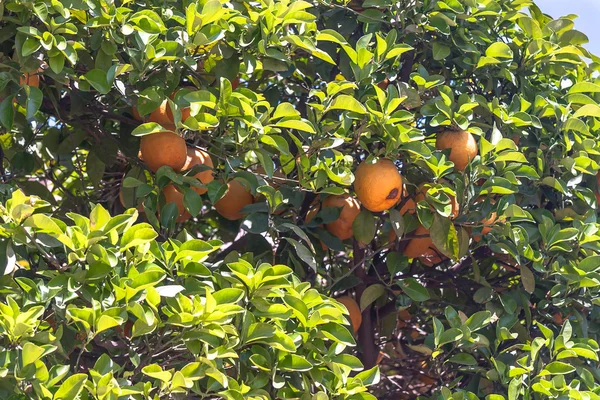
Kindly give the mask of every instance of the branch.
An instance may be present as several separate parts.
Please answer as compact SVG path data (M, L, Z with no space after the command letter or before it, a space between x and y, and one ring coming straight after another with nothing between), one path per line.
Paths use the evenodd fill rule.
M360 346L361 358L365 368L370 369L376 365L379 352L376 344L374 331L375 327L373 323L372 306L370 305L362 311L362 322L358 331L358 341ZM365 280L367 277L367 273L364 267L364 256L365 250L361 248L356 240L354 240L353 256L356 267L355 274L362 282L356 288L356 300L360 305L360 300L367 287Z

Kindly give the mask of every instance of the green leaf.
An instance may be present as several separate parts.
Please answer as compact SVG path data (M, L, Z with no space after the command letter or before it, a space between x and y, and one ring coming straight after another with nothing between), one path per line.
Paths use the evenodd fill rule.
M386 293L386 288L381 284L375 284L367 287L361 296L360 301L360 305L361 311L363 311L380 297Z
M574 116L576 118L584 116L600 117L600 106L599 106L595 104L586 104L578 109L575 113Z
M431 238L435 246L441 253L454 260L458 259L460 248L456 231L452 221L437 214L435 214L433 223L430 229Z
M576 370L574 366L566 363L556 361L547 365L542 372L542 374L562 375L574 372Z
M317 264L313 255L311 251L305 246L301 243L291 238L285 237L284 239L290 243L295 249L297 255L315 271L317 270Z
M362 210L357 216L354 220L352 224L352 228L355 239L364 244L367 244L371 242L375 236L376 232L376 222L374 217L370 211L366 210Z
M197 192L190 188L186 187L184 190L184 196L183 201L185 209L189 211L189 212L193 217L197 216L202 208L203 204L202 199Z
M7 130L11 130L13 126L14 116L14 111L13 102L14 96L12 95L6 97L0 104L0 122Z
M106 330L110 329L116 326L120 326L121 322L116 320L116 319L108 315L101 315L96 324L96 332L94 333L99 333Z
M434 59L439 61L444 59L450 55L451 51L451 49L447 46L446 45L439 42L434 42L433 45L433 57Z
M479 311L469 317L465 323L471 332L474 332L490 324L491 317L491 313L488 311Z
M26 342L23 346L21 355L23 368L24 367L35 362L41 358L45 352L45 349L34 344L30 342Z
M167 382L171 380L172 376L171 372L167 371L163 371L163 369L157 364L151 364L141 369L142 373L154 379L159 380L163 382Z
M353 97L346 95L342 94L342 95L337 96L329 106L326 110L344 110L353 112L361 114L365 114L366 110L364 106L357 100Z
M465 353L460 353L454 355L448 359L448 362L457 363L457 364L473 366L473 365L477 365L477 361L475 359L471 354Z
M142 224L135 225L126 230L122 236L120 245L122 250L137 246L141 244L149 242L155 239L158 235L151 225L147 223L140 223Z
M504 59L513 59L513 53L510 47L506 44L502 42L495 42L489 46L486 50L485 55L488 57Z
M83 389L85 384L87 380L87 374L75 374L66 379L61 385L57 392L54 395L53 400L75 400L79 395Z
M310 123L300 120L284 120L277 122L274 126L281 128L294 129L305 132L316 133L315 129L314 129Z
M98 69L93 69L84 75L85 79L101 94L106 94L111 90L111 85L108 81L106 72L102 70Z
M41 105L43 100L43 96L42 92L39 88L31 86L27 86L26 89L27 96L26 103L26 118L28 119L33 118L39 109Z
M398 44L388 51L385 56L385 59L388 60L395 57L402 55L402 54L407 52L413 50L413 47L410 46L405 44Z
M521 282L526 291L530 294L534 292L535 288L535 277L531 270L526 266L525 265L521 265L520 269L521 273Z
M304 358L294 354L290 354L278 363L278 367L285 371L303 371L301 372L309 371L313 368L312 364Z
M428 290L415 279L413 278L407 278L399 282L399 285L404 292L413 300L419 302L427 301L430 297Z
M139 137L155 133L169 131L171 130L165 128L159 124L154 122L150 122L139 125L135 128L130 135Z
M442 333L439 337L438 342L438 346L441 346L448 343L452 343L455 342L459 340L463 337L463 333L460 329L456 328L450 328Z

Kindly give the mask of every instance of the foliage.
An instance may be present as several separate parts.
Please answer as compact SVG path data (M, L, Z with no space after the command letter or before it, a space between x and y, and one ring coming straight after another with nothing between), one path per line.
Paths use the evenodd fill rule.
M368 397L362 385L377 382L377 356L382 348L381 383L369 389L379 398L427 396L436 399L597 398L600 393L598 359L600 248L597 175L600 168L598 59L583 47L588 38L574 28L573 16L551 19L530 0L339 0L250 2L209 0L39 1L9 0L1 4L0 124L7 130L0 137L6 207L1 254L2 319L22 315L22 326L0 324L4 384L18 390L32 389L43 399L43 387L86 387L85 396L103 398L95 389L102 379L115 387L154 388L153 396L190 385L199 392L237 391L239 396L300 397L321 389L315 397ZM322 226L339 218L339 208L323 208L308 222L308 211L327 196L351 192L357 164L378 157L396 161L408 193L396 207L379 214L363 209L353 223L354 239L341 241ZM153 175L138 158L139 137L166 129L184 135L189 145L205 148L213 158L216 178L202 197L190 187L204 187L193 177L200 169L180 173L164 166ZM480 151L464 171L456 171L447 151L436 150L435 135L448 130L464 129L475 135ZM245 182L256 199L241 222L223 220L212 207L224 194L231 178ZM355 351L338 305L323 296L354 295L363 312ZM420 224L427 228L437 252L435 262L407 258L402 252ZM194 218L180 226L174 204L165 204L162 188L172 183L184 193L184 205ZM131 107L147 116L166 100L176 126L136 122ZM244 347L251 324L270 334L270 342ZM280 278L267 296L257 294L263 269ZM399 213L424 182L429 189L413 213ZM120 349L127 320L134 322L135 346ZM143 202L143 215L119 205L119 190L132 192L127 207ZM23 75L41 69L41 83L21 82ZM198 311L172 325L178 312ZM44 368L44 359L70 367ZM178 343L163 355L164 339ZM70 351L88 363L62 358ZM460 204L458 216L452 216L452 198ZM227 306L206 313L210 303ZM276 317L264 310L272 300ZM355 355L368 370L354 375L361 365ZM56 326L40 320L53 316ZM25 197L17 188L44 201ZM215 312L215 321L202 320Z
M377 368L349 377L350 372L363 369L360 359L340 352L355 344L344 317L345 309L299 280L287 266L262 263L254 267L252 256L232 257L213 265L203 263L223 243L189 238L184 234L161 243L156 242L157 234L148 223L136 224L137 210L112 217L98 204L88 218L75 213L67 215L72 221L69 225L42 212L49 204L16 191L1 212L4 254L9 255L7 269L28 265L36 269L47 262L49 267L38 275L20 276L3 288L7 303L0 303L1 374L0 391L2 398L70 399L81 398L116 399L170 398L181 393L230 399L309 398L313 395L344 399L368 399L365 386L378 380ZM70 267L60 264L54 251L66 248ZM69 366L69 359L76 359L75 365L87 368L87 373L76 373Z

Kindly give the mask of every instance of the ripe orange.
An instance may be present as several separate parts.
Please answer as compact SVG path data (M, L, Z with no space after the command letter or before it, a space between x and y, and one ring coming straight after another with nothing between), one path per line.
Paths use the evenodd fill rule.
M174 185L170 184L163 188L163 193L165 197L165 204L174 203L176 204L179 211L179 215L176 220L177 223L181 223L187 221L191 216L184 206L183 200L184 196Z
M43 73L43 69L40 69L36 72L23 74L20 78L20 86L22 86L26 85L31 86L38 88L39 88L40 79L40 75L39 74Z
M236 90L238 88L240 81L239 75L231 81L232 90Z
M253 203L254 199L250 191L237 180L233 180L227 183L228 189L227 193L219 200L214 205L216 211L225 218L231 220L237 220L242 218L245 216L240 211L245 206Z
M387 77L383 79L385 80L380 81L377 85L380 89L385 90L386 90L389 85L389 79Z
M388 209L395 205L400 199L402 192L402 178L395 165L391 160L385 159L380 159L375 163L362 162L356 170L355 177L354 188L359 201L369 210L375 212L383 211Z
M407 213L414 214L416 211L416 203L414 199L412 198L408 198L404 203L400 209L400 211L399 211L401 215L405 215ZM405 198L410 196L407 190L405 184L403 187L402 198Z
M170 129L174 128L172 114L169 118L170 108L166 99L159 107L150 113L150 114L143 117L139 114L137 107L133 107L132 112L134 119L139 120L137 121L153 122L157 123L166 128Z
M182 169L183 170L188 170L192 168L197 165L205 165L212 169L199 172L193 176L203 184L206 185L214 180L212 168L214 167L211 156L203 150L189 147L187 149L187 157L186 162ZM191 188L199 194L201 195L207 192L207 188L200 188L191 186Z
M446 259L446 257L440 255L440 253L434 248L429 247L423 255L419 257L419 260L425 265L431 267L435 265L440 263Z
M411 239L406 247L403 252L403 254L410 258L416 258L428 255L430 248L436 249L430 236L426 237L418 238ZM415 230L414 235L416 236L429 235L430 231L422 225L421 225Z
M180 136L172 132L164 131L142 136L140 145L140 149L143 159L150 169L155 172L162 166L169 166L176 171L180 171L185 165L187 158L187 148L185 140Z
M436 149L441 150L450 149L449 160L453 162L456 170L461 171L465 169L469 162L473 160L478 153L477 143L474 136L470 133L466 131L444 131L446 132L439 133L436 138Z
M481 230L481 235L486 235L490 233L492 229L498 218L496 212L492 212L489 218L485 218L480 222L484 225L483 226ZM477 234L473 236L473 239L477 242L481 241L481 236Z
M335 299L339 302L345 306L349 313L349 316L355 333L357 332L362 322L362 314L359 306L353 298L349 296L342 296L342 297Z
M353 221L360 212L360 205L356 199L348 194L340 195L329 196L323 201L322 208L333 207L342 208L339 218L330 223L326 224L326 229L332 234L343 240L347 240L353 236L352 225Z

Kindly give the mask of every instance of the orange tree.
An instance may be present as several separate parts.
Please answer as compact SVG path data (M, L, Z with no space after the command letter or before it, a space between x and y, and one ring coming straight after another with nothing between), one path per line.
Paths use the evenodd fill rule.
M597 58L585 51L586 35L574 29L573 16L553 20L529 0L339 0L250 2L209 0L66 0L38 1L8 0L0 3L0 118L1 130L0 285L0 397L10 399L115 399L240 398L365 399L380 398L491 399L599 398L598 344L600 244L597 224L600 114Z

